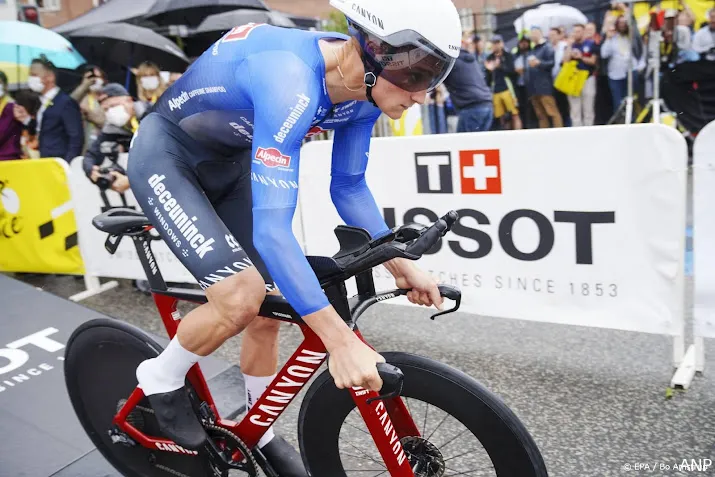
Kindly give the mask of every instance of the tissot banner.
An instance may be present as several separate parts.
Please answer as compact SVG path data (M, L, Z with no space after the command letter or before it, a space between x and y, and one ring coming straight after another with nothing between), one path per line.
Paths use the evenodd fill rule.
M389 226L415 222L429 224L450 210L458 210L461 219L431 253L417 263L440 281L460 287L463 293L462 310L485 315L676 335L682 333L685 231L686 143L675 130L659 125L641 125L513 131L373 139L366 179ZM315 141L302 147L300 193L307 254L332 256L339 248L332 229L342 222L331 203L329 190L332 141ZM375 269L376 285L381 289L394 288L394 281L383 267Z

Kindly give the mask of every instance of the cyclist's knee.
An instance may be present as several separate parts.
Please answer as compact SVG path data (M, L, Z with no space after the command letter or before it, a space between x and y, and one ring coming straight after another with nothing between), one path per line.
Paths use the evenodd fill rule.
M227 327L231 328L235 334L239 333L251 323L258 313L266 294L264 280L254 266L228 278L209 287L206 292L209 302L224 321Z

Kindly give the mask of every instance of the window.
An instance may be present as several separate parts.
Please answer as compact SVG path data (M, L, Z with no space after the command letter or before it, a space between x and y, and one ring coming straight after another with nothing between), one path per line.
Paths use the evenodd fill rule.
M61 0L35 0L37 7L42 11L60 11L62 8L61 4Z

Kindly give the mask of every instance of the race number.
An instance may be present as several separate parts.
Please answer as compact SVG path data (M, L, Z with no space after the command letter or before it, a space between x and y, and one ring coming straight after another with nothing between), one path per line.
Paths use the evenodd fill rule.
M224 36L222 42L226 42L242 40L246 39L252 30L253 31L256 27L266 24L262 23L248 23L248 24L237 26L235 27Z

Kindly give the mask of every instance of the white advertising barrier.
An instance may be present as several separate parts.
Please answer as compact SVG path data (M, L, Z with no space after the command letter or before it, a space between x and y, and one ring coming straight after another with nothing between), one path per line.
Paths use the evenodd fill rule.
M92 226L92 219L107 209L100 195L99 188L87 178L82 168L83 157L76 157L71 164L71 185L76 206L76 216L81 250L87 273L94 276L130 279L147 279L139 259L133 241L125 238L120 245L115 254L109 254L103 246L108 235ZM168 282L187 283L198 283L162 240L151 241L152 250L164 280ZM300 218L301 212L299 207L295 212L294 233L299 242L303 247L303 233ZM120 195L112 190L107 190L106 194L111 207L124 207ZM137 210L141 210L132 192L128 190L125 194L127 205ZM126 169L127 154L121 154L117 163Z
M698 353L697 366L699 371L703 371L704 359L702 338L715 338L715 215L714 211L715 197L715 120L701 130L695 141L693 150L693 222L694 280L694 334Z
M453 209L460 213L459 223L443 238L438 252L421 258L420 265L440 281L458 286L463 292L462 310L483 315L683 336L683 304L687 151L684 139L671 128L652 124L440 135L373 139L366 179L390 227L413 221L428 224ZM309 142L302 150L300 194L308 255L333 255L339 248L332 229L342 222L330 203L329 182L332 141ZM385 289L395 287L389 273L382 267L375 270L376 286ZM675 345L674 358L677 363L682 357L682 343Z

